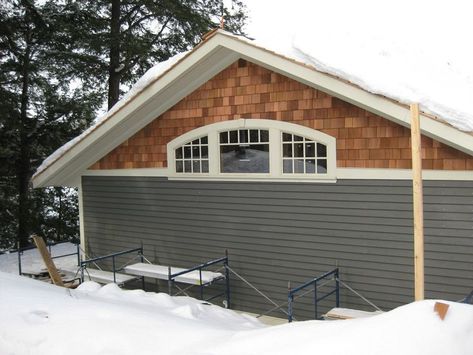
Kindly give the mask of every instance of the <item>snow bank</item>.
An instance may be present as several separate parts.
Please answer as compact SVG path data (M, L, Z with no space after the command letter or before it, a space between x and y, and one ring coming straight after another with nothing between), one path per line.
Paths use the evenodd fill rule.
M64 289L38 281L0 272L0 354L86 354L90 355L99 354L206 354L286 354L305 353L365 355L373 354L394 355L471 355L473 351L473 306L448 302L450 308L443 322L433 310L434 300L410 304L387 313L369 318L344 321L306 321L271 327L264 326L255 319L187 297L176 297L137 290L125 291L112 284L101 286L92 282L86 282L75 290Z
M473 354L473 306L464 304L445 302L449 304L450 308L444 321L440 320L439 316L433 310L435 301L424 301L407 305L386 313L372 317L353 320L317 322L307 321L239 334L209 352L211 354L227 355L234 354L284 354L312 352L327 355L343 354L358 355L410 355L460 355Z
M220 339L230 337L236 330L245 331L263 327L258 321L212 305L205 305L198 301L187 297L171 297L165 294L148 293L140 290L124 291L112 284L101 287L96 284L86 283L76 290L71 290L34 280L0 272L0 350L0 354L51 354L112 354L116 355L137 353L142 354L191 354Z

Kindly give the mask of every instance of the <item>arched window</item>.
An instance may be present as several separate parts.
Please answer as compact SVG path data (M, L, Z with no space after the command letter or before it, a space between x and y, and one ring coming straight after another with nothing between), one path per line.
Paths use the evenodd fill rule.
M335 138L316 130L290 123L272 120L258 119L239 119L212 124L192 130L168 143L168 166L170 177L189 178L249 179L296 179L323 180L335 178L336 158Z

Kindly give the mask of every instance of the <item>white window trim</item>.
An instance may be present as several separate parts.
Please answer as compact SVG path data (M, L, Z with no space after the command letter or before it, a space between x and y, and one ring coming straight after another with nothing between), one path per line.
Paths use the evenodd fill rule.
M264 119L238 119L220 122L197 128L186 133L174 139L167 144L167 156L169 177L173 179L184 179L201 180L205 179L216 180L244 180L313 181L335 181L336 177L336 142L335 138L324 133L307 127L291 123L281 121ZM244 129L264 129L269 130L270 158L270 173L220 173L219 133L224 131ZM282 153L281 132L289 133L305 137L326 145L327 149L327 174L282 174ZM209 162L209 173L176 173L175 158L175 149L198 137L206 136L208 137Z

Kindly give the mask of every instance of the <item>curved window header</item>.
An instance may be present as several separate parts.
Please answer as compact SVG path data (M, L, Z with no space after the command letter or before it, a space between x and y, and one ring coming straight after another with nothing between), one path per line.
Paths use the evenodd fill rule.
M212 124L192 130L168 143L167 149L168 159L168 168L171 177L190 178L239 179L291 179L326 180L335 178L336 160L336 153L335 138L321 132L302 126L290 123L272 120L260 119L239 119Z

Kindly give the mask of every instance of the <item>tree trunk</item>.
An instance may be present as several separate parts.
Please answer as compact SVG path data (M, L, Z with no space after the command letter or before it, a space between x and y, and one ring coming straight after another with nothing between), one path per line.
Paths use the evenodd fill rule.
M113 106L119 99L120 80L121 74L119 69L120 63L120 0L112 0L111 17L111 34L110 41L111 39L110 53L109 76L108 106L109 111Z
M31 33L27 30L25 38L26 46L22 66L22 86L20 106L19 139L19 152L16 163L18 191L18 232L17 236L20 247L28 246L28 240L30 232L30 210L29 187L29 183L31 176L30 148L28 138L28 110L29 80L29 76L31 47Z

